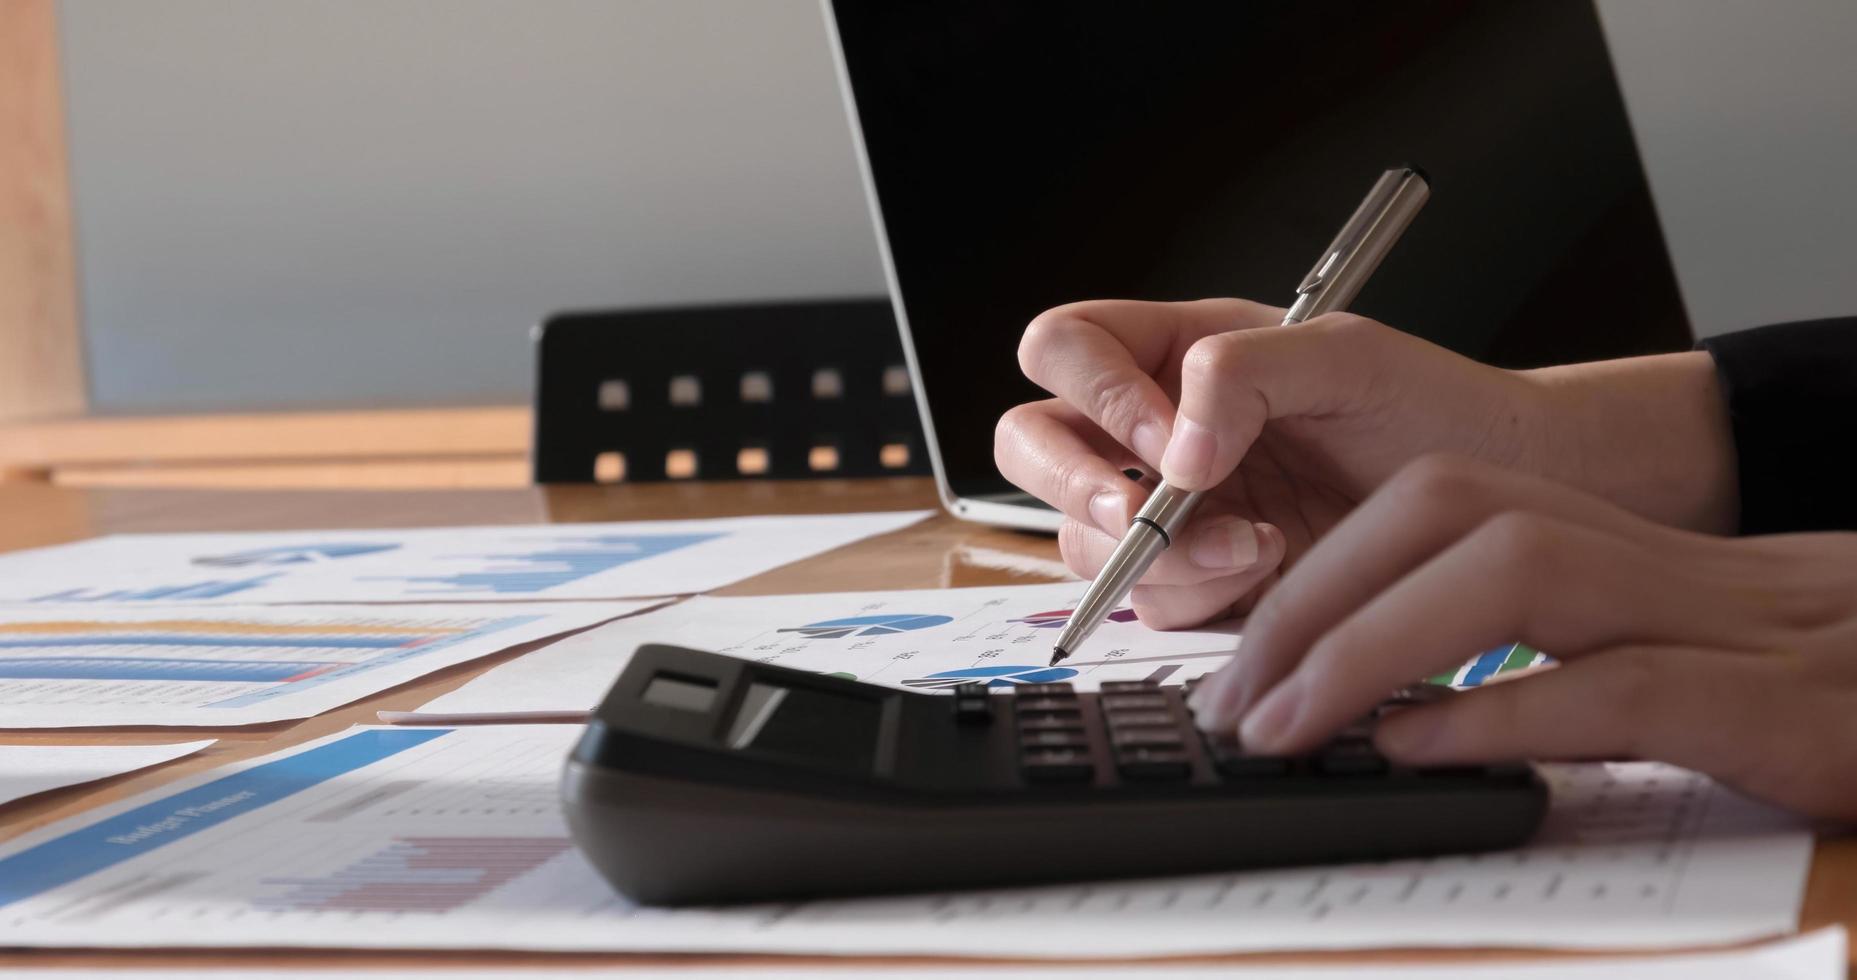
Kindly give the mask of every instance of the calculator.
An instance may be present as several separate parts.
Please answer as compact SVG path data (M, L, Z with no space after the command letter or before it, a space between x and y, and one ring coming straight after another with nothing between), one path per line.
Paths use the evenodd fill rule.
M1170 874L1481 851L1520 845L1535 831L1546 809L1547 788L1528 764L1419 769L1391 765L1371 747L1369 719L1319 751L1295 758L1250 754L1232 738L1208 738L1193 726L1183 687L1120 681L1082 692L1069 684L969 684L948 694L906 691L669 645L641 646L591 719L566 764L561 791L573 839L616 890L640 904L708 904ZM1413 690L1394 697L1379 713L1428 696Z

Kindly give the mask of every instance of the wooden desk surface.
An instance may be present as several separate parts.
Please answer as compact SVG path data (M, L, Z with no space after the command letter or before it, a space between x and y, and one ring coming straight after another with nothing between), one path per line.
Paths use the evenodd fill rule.
M935 507L932 486L924 479L789 483L679 484L482 491L378 492L246 492L96 489L76 490L37 485L0 485L0 551L39 546L120 532L386 527L649 519ZM0 743L92 744L185 741L209 735L221 741L203 753L153 769L0 806L0 841L94 806L166 784L182 776L277 750L354 725L375 723L376 711L412 709L510 657L502 655L455 667L309 720L233 729L123 729L46 732L0 732ZM1037 559L1057 558L1052 539L957 522L943 515L902 531L850 546L737 583L717 594L742 595L873 589L949 587L1043 581L1039 576L1002 569L999 552ZM568 966L776 962L770 957L681 957L427 953L217 951L0 952L0 968L29 966L310 966ZM1802 918L1806 930L1838 922L1857 933L1857 837L1822 840L1816 851ZM1365 953L1374 961L1513 956L1513 952L1461 951L1446 953ZM1244 962L1349 961L1347 954L1213 958Z

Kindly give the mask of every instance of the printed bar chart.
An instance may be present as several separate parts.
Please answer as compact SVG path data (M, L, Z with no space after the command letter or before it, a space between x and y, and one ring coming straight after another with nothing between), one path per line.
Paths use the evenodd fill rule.
M232 725L277 720L340 704L442 667L623 614L635 605L620 603L591 608L502 604L478 608L451 606L145 606L53 611L35 604L0 609L0 727L72 727L138 724Z
M0 660L0 680L35 679L146 681L181 681L243 683L288 683L301 681L347 664L340 662L255 661L222 661L150 658L60 657L8 659Z
M263 878L260 884L290 887L283 895L255 897L253 904L261 908L299 911L400 912L448 913L470 906L491 892L572 849L566 837L426 837L397 838L378 852L325 876L302 878Z
M680 534L676 535L608 535L562 539L559 547L529 552L469 556L471 561L489 566L481 570L437 576L384 577L380 580L403 582L411 593L449 594L454 593L537 594L637 561L668 553L720 537L716 534Z

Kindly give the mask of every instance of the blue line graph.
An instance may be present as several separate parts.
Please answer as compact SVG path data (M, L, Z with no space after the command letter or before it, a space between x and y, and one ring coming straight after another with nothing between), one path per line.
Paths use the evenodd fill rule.
M963 668L936 673L924 678L903 680L903 686L928 689L952 688L965 683L984 682L990 687L1009 687L1019 684L1032 684L1062 682L1077 676L1078 671L1072 668L1031 665L1002 665L996 666Z
M523 594L543 592L629 563L667 553L726 536L721 533L648 535L650 534L598 535L552 539L554 546L531 552L455 556L457 560L483 564L482 570L438 576L380 577L369 580L425 584L430 588L409 588L408 592L436 594Z

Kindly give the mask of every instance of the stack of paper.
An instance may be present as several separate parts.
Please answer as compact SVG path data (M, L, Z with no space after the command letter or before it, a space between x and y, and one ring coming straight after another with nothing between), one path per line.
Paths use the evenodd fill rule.
M41 745L0 745L0 805L40 793L123 774L190 755L215 743L213 739L161 745L104 745L82 746Z

